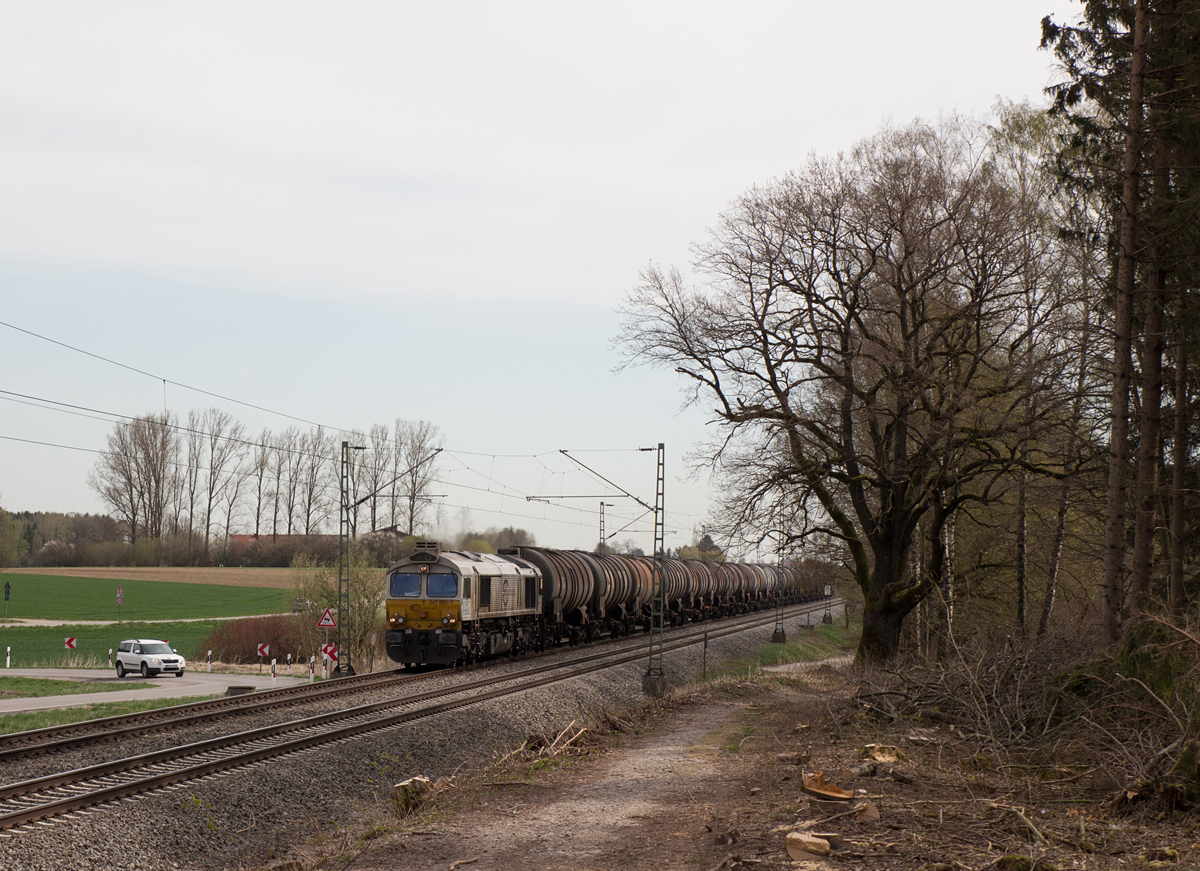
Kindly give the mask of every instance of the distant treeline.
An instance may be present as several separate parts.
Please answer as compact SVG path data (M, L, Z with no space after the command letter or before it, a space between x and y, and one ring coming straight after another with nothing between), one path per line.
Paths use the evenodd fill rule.
M48 512L8 512L0 507L0 568L12 566L29 567L117 567L200 566L291 567L299 554L306 554L318 563L333 564L337 563L339 544L337 535L234 535L209 547L207 555L195 535L168 535L160 539L139 539L131 545L121 524L109 515ZM506 547L536 545L532 532L511 527L468 530L440 542L446 549L494 552ZM371 566L386 566L411 553L419 537L385 530L360 534L356 539Z

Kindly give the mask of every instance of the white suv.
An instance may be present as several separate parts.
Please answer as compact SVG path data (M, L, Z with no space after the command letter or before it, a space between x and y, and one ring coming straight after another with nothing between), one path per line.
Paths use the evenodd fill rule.
M120 642L116 660L116 673L118 678L123 678L127 672L139 672L143 678L149 678L163 672L173 673L178 677L184 674L186 663L184 657L176 653L165 641L153 639L131 639Z

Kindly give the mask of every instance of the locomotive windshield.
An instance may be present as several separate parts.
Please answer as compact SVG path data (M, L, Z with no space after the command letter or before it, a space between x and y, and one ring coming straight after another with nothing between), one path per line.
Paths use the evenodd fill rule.
M457 577L452 574L429 574L427 585L427 593L430 598L452 598L456 596L458 591Z
M415 573L396 573L391 576L389 593L390 597L405 597L416 598L421 595L422 575Z

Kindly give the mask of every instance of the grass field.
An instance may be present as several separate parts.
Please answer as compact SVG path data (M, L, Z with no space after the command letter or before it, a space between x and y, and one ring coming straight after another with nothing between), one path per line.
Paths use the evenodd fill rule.
M105 683L93 681L65 680L0 676L0 698L28 698L115 691L130 689L150 688L152 684L143 682L115 683Z
M84 721L207 700L217 696L194 696L171 699L161 699L103 703L86 706L31 712L23 712L0 716L0 735Z
M293 595L290 589L109 579L4 573L0 578L11 585L11 596L8 605L8 619L118 620L116 589L121 585L124 595L119 617L125 621L153 621L174 619L231 617L290 612Z
M11 668L67 667L67 658L63 640L67 637L76 637L77 648L70 653L70 666L75 667L108 667L108 650L117 648L120 641L129 638L168 639L171 645L189 660L188 668L202 667L205 651L200 650L202 640L212 631L218 621L206 620L171 623L131 622L108 625L10 626L0 628L0 668L4 665L5 648L11 648Z

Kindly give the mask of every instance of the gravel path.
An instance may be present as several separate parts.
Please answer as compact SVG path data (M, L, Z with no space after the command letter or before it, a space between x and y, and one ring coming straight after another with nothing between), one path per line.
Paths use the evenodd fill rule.
M87 869L199 869L256 868L288 853L290 848L328 835L340 822L383 814L391 785L413 775L446 776L463 766L484 763L524 741L531 734L559 730L572 720L589 717L599 710L619 710L642 703L643 663L635 663L433 717L418 722L329 745L146 796L0 836L0 867L12 871ZM770 639L770 625L709 642L708 664L758 648ZM664 673L671 685L682 685L701 676L704 650L699 644L664 656ZM63 758L15 763L4 771L5 783L63 768ZM165 734L134 739L120 753L126 756L181 742L180 736ZM111 751L79 750L69 764L84 765L112 755ZM183 740L197 740L231 730L225 721L220 727L191 730ZM260 718L250 714L237 728L253 728ZM438 673L432 681L456 681L454 673ZM794 620L787 624L788 632L799 631Z

